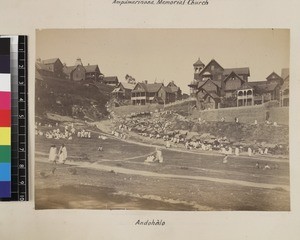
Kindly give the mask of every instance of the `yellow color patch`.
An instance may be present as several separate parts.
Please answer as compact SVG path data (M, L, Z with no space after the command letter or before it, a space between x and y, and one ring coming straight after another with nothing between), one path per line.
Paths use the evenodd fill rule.
M0 145L11 145L11 128L7 127L0 127Z

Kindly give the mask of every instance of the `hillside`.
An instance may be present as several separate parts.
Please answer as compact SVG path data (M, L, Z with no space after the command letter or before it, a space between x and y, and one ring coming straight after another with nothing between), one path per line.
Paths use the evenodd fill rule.
M114 87L99 83L79 83L71 82L67 80L49 77L44 77L42 84L36 84L36 103L35 107L37 116L45 116L46 113L51 113L83 119L99 119L104 118L108 114L105 105L109 100L110 94Z

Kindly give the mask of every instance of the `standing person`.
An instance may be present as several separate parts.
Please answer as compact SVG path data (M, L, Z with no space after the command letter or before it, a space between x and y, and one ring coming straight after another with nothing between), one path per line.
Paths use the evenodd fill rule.
M55 145L51 145L49 153L49 161L54 162L52 163L56 164L57 150L56 146Z
M248 156L252 156L252 150L249 146L248 149Z
M59 150L59 162L64 164L67 158L67 150L64 144L63 143Z
M160 164L161 162L162 164L163 160L162 151L158 148L156 148L156 158Z

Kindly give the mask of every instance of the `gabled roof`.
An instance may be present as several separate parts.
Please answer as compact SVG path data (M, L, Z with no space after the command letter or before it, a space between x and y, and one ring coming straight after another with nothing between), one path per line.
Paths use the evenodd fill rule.
M242 83L246 82L238 76L235 72L231 72L224 80L225 83L230 79L234 77L234 78L239 79ZM225 85L225 91L229 91L236 90L238 89L236 88L232 86L233 87L227 87L229 86Z
M126 82L119 82L119 85L118 86L122 85L125 89L133 90L135 86L135 84L133 84Z
M282 80L283 80L277 73L273 72L265 79L270 80L278 78Z
M216 60L212 59L202 70L201 73L206 71L206 70L212 63L216 63L220 68L224 70L224 69Z
M47 67L47 66L40 62L36 62L35 65L36 69L41 70L49 71Z
M99 65L88 65L83 67L85 68L85 69L87 73L96 72L97 68L99 69L99 73L100 71L100 70L98 66Z
M51 59L47 59L42 61L43 64L54 64L55 62L59 60L61 62L59 58L53 58Z
M219 88L221 87L221 82L209 79L204 82L199 82L198 86L198 90L200 88L203 88L207 82L211 82Z
M195 66L204 66L204 64L200 59L199 57L198 60L192 65Z
M64 66L63 68L63 72L68 75L70 75L72 71L76 69L77 66Z
M154 83L150 84L142 83L137 83L136 87L137 86L141 86L144 90L144 91L137 89L132 90L135 92L146 92L153 93L158 92L163 85L162 83Z
M227 76L228 75L232 73L233 72L234 72L238 75L245 75L250 76L250 71L248 67L245 67L241 68L228 68L224 69L223 75Z
M275 82L271 82L271 83L267 81L262 81L258 82L248 82L249 85L253 87L254 90L261 92L271 92L275 90L275 89L279 84Z
M281 71L281 77L282 79L286 79L289 75L289 68L283 68Z
M163 85L162 83L157 83L149 84L141 83L145 85L147 93L148 92L158 92Z
M175 81L172 81L168 83L167 87L177 87L177 85L173 82Z

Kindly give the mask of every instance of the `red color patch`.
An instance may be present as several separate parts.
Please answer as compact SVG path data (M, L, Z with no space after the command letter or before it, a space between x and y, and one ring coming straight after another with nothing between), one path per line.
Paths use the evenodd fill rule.
M0 127L10 127L11 125L11 110L0 110Z

